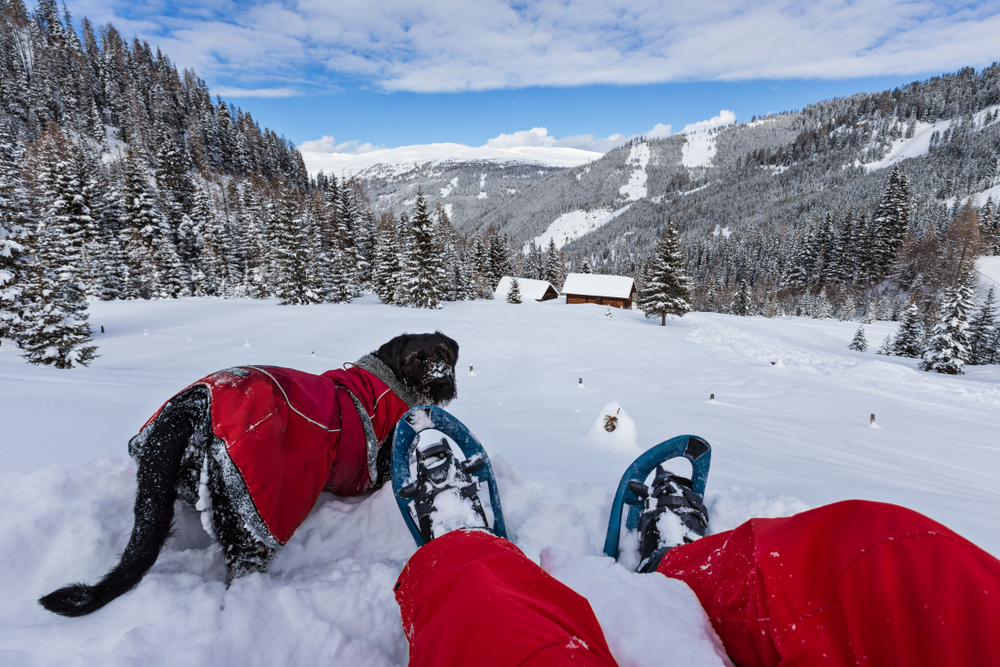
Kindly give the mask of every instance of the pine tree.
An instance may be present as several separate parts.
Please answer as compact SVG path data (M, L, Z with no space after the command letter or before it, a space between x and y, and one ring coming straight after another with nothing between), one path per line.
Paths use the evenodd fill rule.
M731 311L734 315L743 316L750 316L753 312L753 304L746 280L741 280L739 287L731 306Z
M894 336L891 333L886 336L883 342L876 354L880 355L889 356L893 355Z
M516 304L522 304L522 299L520 291L519 282L517 278L513 276L510 287L506 296L507 303Z
M315 256L310 237L308 221L304 219L294 191L287 187L278 200L273 225L272 268L275 284L275 295L279 297L282 305L301 305L321 302L322 287L316 279L313 263Z
M995 290L992 285L988 291L987 296L982 306L970 322L969 332L971 349L969 363L973 365L983 365L998 363L998 351L995 345L997 328L996 317L996 303Z
M555 245L554 240L550 238L548 249L545 258L544 271L542 279L547 281L553 285L557 290L561 288L563 281L563 263L561 259L560 254Z
M69 245L63 230L51 223L52 217L40 221L27 243L28 252L22 296L23 313L16 325L16 337L25 359L32 364L51 364L61 369L90 365L97 347L89 344L91 333L87 319L85 294L74 277L72 267L68 262L66 249Z
M372 285L372 289L384 304L393 304L400 279L400 273L399 252L395 230L391 221L383 221L376 239Z
M969 280L964 280L959 286L948 291L941 307L940 320L934 329L927 349L924 353L921 365L922 370L951 374L964 374L963 367L968 363L970 354L969 327L969 317L974 305L972 301L972 291Z
M916 305L911 303L904 311L900 318L900 322L891 350L891 355L914 358L920 358L923 352L924 330L921 316Z
M442 297L442 287L446 280L445 272L440 257L437 252L433 226L422 191L418 190L416 205L407 239L407 245L404 250L402 293L404 304L414 307L435 309L439 308Z
M909 186L906 177L900 174L897 165L891 173L886 189L873 217L871 239L873 260L871 277L875 279L882 277L891 265L901 244L909 228L912 212L910 200Z
M658 240L652 256L647 264L644 279L645 285L639 299L639 306L647 317L661 317L661 326L665 326L666 315L682 316L691 310L691 282L686 273L686 262L678 231L669 223Z
M149 299L159 295L160 273L154 258L160 217L148 189L144 170L134 157L129 154L122 162L121 217L120 221L122 229L120 236L123 247L126 271L123 297Z
M859 326L848 348L860 352L864 352L868 349L868 344L865 336L863 324Z
M27 235L28 209L25 201L26 197L16 166L18 153L5 128L0 125L0 339L14 337L14 326L20 317L22 306L21 296L23 287L22 280L25 246Z

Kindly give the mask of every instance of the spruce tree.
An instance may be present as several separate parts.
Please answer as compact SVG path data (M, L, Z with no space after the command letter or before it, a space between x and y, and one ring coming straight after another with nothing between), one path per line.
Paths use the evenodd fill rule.
M51 364L61 369L90 365L97 347L89 344L91 333L87 319L85 294L74 275L66 250L69 245L64 231L52 223L52 216L40 220L35 231L30 234L27 245L28 252L21 298L23 310L16 327L16 337L25 359L32 364Z
M14 326L20 317L24 255L27 233L28 211L25 192L16 165L19 154L4 127L0 125L0 339L14 337Z
M868 345L865 335L863 325L860 324L852 340L849 345L849 349L861 352L866 352Z
M318 283L314 269L315 252L311 241L307 213L300 210L296 192L286 186L277 203L273 225L272 265L275 287L275 295L280 298L283 305L298 305L322 302L322 286Z
M911 303L904 311L900 318L900 323L891 348L891 355L915 358L921 357L923 350L923 343L925 338L922 318L916 305Z
M417 200L407 239L407 245L404 249L402 290L405 304L412 307L439 309L446 277L441 258L438 254L433 225L422 191L418 189Z
M124 290L121 296L125 298L152 298L159 295L160 273L154 258L159 230L160 216L149 190L143 166L130 154L122 162L121 216L120 220L121 228L120 237L122 244L126 270Z
M506 296L507 303L516 304L521 304L522 300L519 283L516 277L512 277L511 285Z
M644 312L646 317L661 317L661 326L665 326L666 315L682 316L691 310L691 282L686 273L686 261L678 233L672 224L668 223L667 227L661 235L647 264L644 279L645 286L640 296L638 305Z
M921 365L922 370L951 374L964 374L963 367L968 363L970 354L969 327L970 314L974 306L972 300L972 290L968 280L964 280L959 286L948 291L940 310L940 318L929 341L928 348L924 353Z
M374 258L374 267L372 279L372 289L384 304L393 304L400 280L400 271L399 252L395 230L391 221L383 221L376 238Z
M971 349L969 363L973 365L984 365L997 363L998 351L995 345L997 328L996 317L996 303L995 290L992 285L988 291L986 299L980 309L970 322L969 332Z
M753 305L748 285L746 280L741 280L740 284L731 306L731 311L734 315L743 316L750 316L753 312Z

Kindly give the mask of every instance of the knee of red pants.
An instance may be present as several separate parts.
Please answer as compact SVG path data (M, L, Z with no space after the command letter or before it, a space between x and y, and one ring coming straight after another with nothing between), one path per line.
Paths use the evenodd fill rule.
M405 634L410 643L410 667L423 666L447 667L472 664L485 666L552 665L616 666L602 632L587 600L550 576L508 541L477 529L450 532L419 549L407 564L396 583L395 592Z
M900 506L862 501L845 501L782 519L754 519L734 529L670 551L660 564L659 572L685 581L697 594L731 656L740 665L847 664L995 664L1000 653L1000 636L989 628L1000 627L1000 561L933 520Z

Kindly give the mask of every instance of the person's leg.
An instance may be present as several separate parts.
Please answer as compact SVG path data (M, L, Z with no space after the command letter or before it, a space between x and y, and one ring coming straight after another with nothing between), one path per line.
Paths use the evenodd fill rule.
M754 519L735 529L671 549L661 561L657 571L685 582L695 591L732 659L742 667L765 665L1000 665L1000 561L928 517L898 506L864 501L845 501L781 519Z
M523 665L616 667L602 631L587 600L543 571L510 542L482 530L455 530L424 545L411 557L394 587L403 625L410 647L409 667L457 667L469 665L507 667Z

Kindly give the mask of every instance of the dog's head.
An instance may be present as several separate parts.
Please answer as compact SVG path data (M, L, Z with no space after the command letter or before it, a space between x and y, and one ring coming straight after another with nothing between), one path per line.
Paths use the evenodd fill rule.
M446 405L457 396L455 377L455 365L457 361L459 348L457 342L440 332L422 334L404 334L394 338L380 347L374 354L378 358L403 382L414 390L422 404Z

